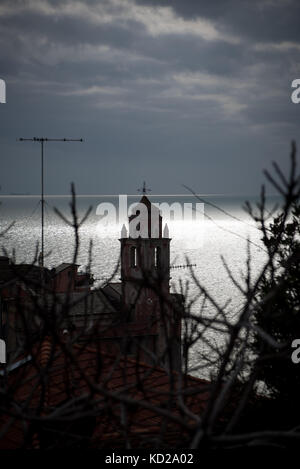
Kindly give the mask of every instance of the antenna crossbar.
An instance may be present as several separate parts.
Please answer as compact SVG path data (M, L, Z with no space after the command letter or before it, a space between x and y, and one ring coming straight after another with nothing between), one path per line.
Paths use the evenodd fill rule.
M28 141L37 142L41 144L41 253L39 257L39 262L42 268L44 266L44 202L45 204L44 197L44 142L83 142L82 138L78 139L66 138L55 138L41 137L25 138L21 137L16 140L21 142Z

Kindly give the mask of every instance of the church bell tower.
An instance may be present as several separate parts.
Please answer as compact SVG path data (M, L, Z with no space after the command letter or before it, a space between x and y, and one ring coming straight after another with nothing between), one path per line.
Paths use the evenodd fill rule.
M123 311L129 324L136 330L140 330L139 343L150 352L152 357L156 357L155 362L170 369L179 371L181 367L181 317L175 305L176 301L176 295L170 293L170 238L167 224L163 227L163 221L157 205L151 203L146 194L146 189L144 183L142 198L129 217L129 230L123 225L121 233L121 263L122 303ZM143 332L139 329L141 325Z
M135 319L139 318L143 315L153 314L158 308L162 298L169 295L170 265L170 239L167 225L166 224L162 233L162 218L157 207L151 203L147 196L144 194L135 209L135 213L129 217L129 231L123 226L121 234L121 277L123 288L123 302L125 307L130 308L134 311Z

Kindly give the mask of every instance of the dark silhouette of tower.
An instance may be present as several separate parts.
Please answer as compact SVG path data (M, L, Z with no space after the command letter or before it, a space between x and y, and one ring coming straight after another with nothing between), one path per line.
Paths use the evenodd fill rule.
M161 363L167 364L174 369L179 369L181 360L181 324L178 306L178 295L170 294L170 244L169 231L166 224L162 231L162 218L157 207L151 203L145 193L135 208L134 212L129 218L129 231L123 226L121 236L121 265L122 297L123 307L131 322L144 320L149 323L149 329L154 327L156 332L153 337L152 351L161 358Z

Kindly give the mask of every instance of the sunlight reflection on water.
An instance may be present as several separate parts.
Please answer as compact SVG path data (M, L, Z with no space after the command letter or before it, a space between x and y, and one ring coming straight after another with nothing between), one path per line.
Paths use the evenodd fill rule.
M251 246L251 262L253 278L257 275L263 263L265 256L263 251L256 246L261 244L261 234L250 221L246 223L232 220L222 219L215 221L206 219L202 221L168 221L171 240L171 265L182 265L188 262L197 265L193 269L198 280L212 295L220 306L230 300L227 310L228 317L232 317L240 307L242 298L239 291L232 283L222 263L221 256L225 258L234 276L240 281L244 272L247 255L247 237L255 244ZM111 276L119 260L120 248L119 240L121 227L117 224L110 224L103 226L93 212L91 217L80 229L80 247L77 263L83 266L87 265L89 244L92 239L93 249L92 271L98 283L102 283ZM15 218L15 224L2 241L2 245L10 255L15 248L17 262L32 262L40 235L40 222L38 210L33 217L29 217L29 210L16 212L12 210L6 212L1 228ZM73 230L54 214L52 210L48 209L45 230L45 243L47 255L45 262L46 266L51 268L58 265L62 262L71 262L74 243L74 237ZM198 288L191 275L190 269L171 269L171 291L178 291L180 278L184 282L188 281L190 285L188 296L191 298L198 294ZM197 350L193 348L191 356L191 363L194 367L197 363ZM214 311L208 306L205 311L209 316ZM196 313L200 302L196 302L193 308ZM114 281L120 280L118 271ZM219 342L222 338L215 336Z

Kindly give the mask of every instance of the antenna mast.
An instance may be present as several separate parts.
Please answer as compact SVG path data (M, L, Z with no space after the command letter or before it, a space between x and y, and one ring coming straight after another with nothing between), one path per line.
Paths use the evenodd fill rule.
M37 137L31 138L20 138L16 140L23 142L24 141L40 142L41 146L41 257L40 262L42 267L44 267L44 142L54 141L55 142L83 142L83 139L69 139L65 138L57 139L53 138Z

